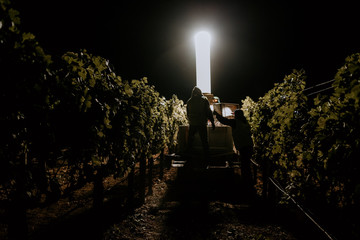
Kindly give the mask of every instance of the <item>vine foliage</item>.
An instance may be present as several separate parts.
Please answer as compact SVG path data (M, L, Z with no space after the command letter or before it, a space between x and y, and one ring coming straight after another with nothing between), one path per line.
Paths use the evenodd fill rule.
M0 194L2 202L26 206L37 206L45 194L47 202L54 201L89 182L108 176L121 177L141 159L148 159L167 148L172 148L176 145L177 125L187 123L184 111L184 103L175 96L168 100L161 96L145 77L138 80L123 80L113 69L109 60L92 54L85 50L64 53L61 57L53 57L42 48L34 35L22 31L19 12L12 8L9 0L0 0L0 59L2 87L0 89L0 106L2 110L0 117Z
M242 108L251 126L253 139L255 145L254 158L264 166L269 166L273 177L282 183L291 194L309 205L321 206L323 204L337 208L344 208L357 206L360 202L359 150L360 134L359 110L360 88L360 54L356 53L346 58L345 64L337 71L333 85L334 89L330 95L325 96L319 95L312 100L303 94L306 76L303 70L294 70L290 75L286 76L283 82L277 84L262 97L255 101L248 97L243 102Z

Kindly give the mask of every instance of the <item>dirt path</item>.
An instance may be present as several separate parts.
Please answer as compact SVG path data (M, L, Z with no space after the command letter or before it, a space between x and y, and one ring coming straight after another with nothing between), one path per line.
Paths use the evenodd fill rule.
M212 169L208 170L180 168L173 168L168 172L166 181L160 181L155 184L153 195L147 197L145 204L136 210L134 214L127 217L123 220L114 224L105 231L103 240L118 239L147 239L151 240L170 239L233 239L256 240L296 240L295 236L288 231L261 209L259 209L255 198L244 192L244 186L242 186L240 176L231 169Z
M127 189L126 182L116 183L112 185L106 193L106 199L102 211L96 211L92 208L91 193L91 188L84 190L76 200L66 200L71 205L80 201L81 207L73 205L74 210L66 211L58 204L42 210L31 215L32 226L43 225L31 235L30 240L53 240L76 239L103 240L141 240L145 239L152 240L210 240L214 239L225 240L237 239L244 240L289 240L322 239L314 236L310 238L308 234L304 234L300 226L296 225L299 221L292 222L290 218L279 217L277 212L272 210L259 201L257 196L251 192L243 182L239 173L239 169L201 169L189 167L179 168L171 168L165 171L163 179L159 179L158 165L154 167L153 193L146 196L145 204L133 203L138 208L130 209L126 203ZM47 217L46 211L52 211L61 217L54 217L52 221L44 221Z

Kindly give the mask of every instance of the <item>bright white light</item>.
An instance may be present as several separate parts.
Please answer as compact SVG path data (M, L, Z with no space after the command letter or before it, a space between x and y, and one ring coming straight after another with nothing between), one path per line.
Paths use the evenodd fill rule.
M209 33L204 31L201 31L195 35L195 40L196 62L196 83L197 87L199 87L203 93L211 93L211 77L210 70L210 42L211 38Z
M222 116L224 117L228 117L233 115L233 111L230 109L232 108L226 107L222 109Z

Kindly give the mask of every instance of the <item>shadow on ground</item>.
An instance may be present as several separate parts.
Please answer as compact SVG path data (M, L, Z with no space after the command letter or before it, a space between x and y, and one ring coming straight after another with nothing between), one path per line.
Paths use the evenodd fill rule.
M178 168L177 177L173 182L168 183L168 190L162 202L162 208L169 211L162 234L163 239L185 240L198 239L239 239L278 240L285 239L289 240L312 239L324 239L309 223L299 224L298 218L296 219L286 211L283 212L277 208L271 207L260 199L251 183L242 178L240 174L240 169L228 168L224 168L206 169L199 164L188 164L182 168Z
M136 209L129 208L125 203L126 186L118 186L119 189L113 189L113 198L105 203L102 209L98 211L91 209L57 222L34 234L31 239L35 240L52 239L88 239L101 240L119 239L179 240L239 239L246 240L254 239L261 240L285 240L324 239L310 231L303 231L303 225L296 225L300 221L292 220L294 216L286 215L270 207L259 199L251 185L247 184L241 177L239 169L233 168L224 168L206 169L200 165L187 164L181 168L172 168L167 172L168 176L164 181L159 181L154 186L154 193L148 196L144 206L139 202L135 203Z
M206 169L198 166L194 167L188 164L183 168L179 168L177 177L175 181L169 185L168 191L163 200L162 205L164 209L168 208L172 209L167 219L163 235L169 237L169 239L215 239L219 224L234 221L235 217L239 223L239 216L248 222L253 222L251 214L252 211L251 206L258 201L254 191L249 191L249 187L244 185L240 175L235 172L233 168L224 168Z

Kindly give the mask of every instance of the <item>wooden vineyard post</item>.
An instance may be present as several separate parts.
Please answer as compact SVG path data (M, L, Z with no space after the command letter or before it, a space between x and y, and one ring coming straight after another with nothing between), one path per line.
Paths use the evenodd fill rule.
M276 204L276 200L278 196L279 195L278 190L273 184L269 184L268 191L268 199L272 204ZM273 176L273 172L274 170L273 165L269 163L267 167L268 168L267 173L268 171L268 178ZM267 182L271 183L270 181Z
M163 179L164 171L164 149L162 149L160 156L160 163L159 176L161 180Z
M268 192L269 180L268 182L269 172L268 165L267 161L263 161L262 168L262 179L263 183L262 196L264 200L267 200L268 196Z
M11 201L10 206L8 213L8 220L9 218L8 227L8 236L10 240L24 239L24 240L28 239L28 231L26 211L25 198L26 191L25 187L26 165L25 158L24 161L21 161L17 169L16 180L15 185L16 183L16 188L15 192L14 197Z
M140 171L139 173L140 177L139 181L140 180L139 186L140 186L139 192L140 202L143 203L144 203L145 199L145 193L146 183L145 185L146 179L146 160L145 156L142 156L139 162L140 162Z
M152 194L153 192L153 171L154 161L153 157L150 157L148 161L149 166L148 171L148 177L149 191L148 189L149 194Z
M93 192L94 196L93 195L94 203L93 201L94 209L99 210L100 210L103 204L104 194L104 187L103 183L104 171L102 167L99 167L95 176L94 183L94 188Z
M253 165L253 169L252 167L253 171L253 184L256 185L257 183L257 172L258 168L257 170L258 166Z
M134 206L134 182L135 168L135 164L133 163L131 167L131 169L128 175L128 193L127 204L130 210L133 210Z

